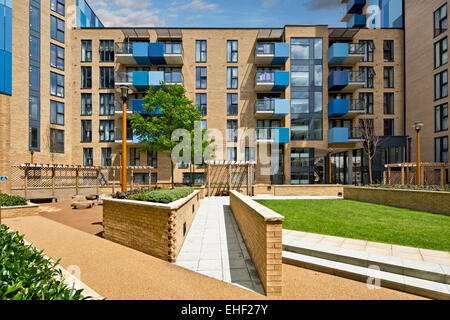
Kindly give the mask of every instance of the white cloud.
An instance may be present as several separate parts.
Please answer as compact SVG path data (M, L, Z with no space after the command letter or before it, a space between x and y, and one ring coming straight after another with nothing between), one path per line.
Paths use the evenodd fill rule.
M262 8L266 9L269 8L274 7L276 5L277 1L278 0L262 0Z
M210 3L206 1L202 0L191 0L187 2L183 1L172 1L171 3L171 7L167 10L171 11L192 10L205 10L218 11L218 9L219 5L215 3Z

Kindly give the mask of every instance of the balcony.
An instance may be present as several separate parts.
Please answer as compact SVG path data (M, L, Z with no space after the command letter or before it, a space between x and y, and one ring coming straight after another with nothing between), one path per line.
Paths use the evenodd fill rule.
M145 111L144 104L146 103L145 100L137 99L133 100L132 101L132 111L133 113L137 113L145 115L150 115L151 113L146 110ZM157 111L153 114L161 114L163 113L159 110L155 110Z
M123 103L121 100L117 101L116 99L115 104L115 114L119 116L123 116ZM132 114L133 113L133 109L131 103L131 101L127 101L127 109L126 113L128 114Z
M290 132L289 128L263 128L259 127L261 128L256 128L256 139L258 143L277 143L282 144L291 142L290 141Z
M354 65L359 62L364 58L366 50L366 46L362 44L346 43L335 43L328 49L328 65Z
M262 99L256 101L255 106L255 116L260 117L271 117L276 118L283 117L289 114L289 109L290 105L288 99Z
M347 23L347 28L361 28L366 26L366 15L364 14L354 14Z
M353 118L359 115L362 115L366 113L366 102L363 100L356 100L338 99L334 99L329 102L328 107L328 117L332 118L335 117L344 117L342 116Z
M183 52L181 43L173 43L169 45L165 45L165 43L135 42L115 43L115 55L118 63L125 65L183 65Z
M363 141L360 131L360 128L356 127L352 128L344 127L333 127L335 128L330 128L328 131L328 144L332 145L339 144L343 144L361 142Z
M255 63L259 65L284 65L289 57L289 43L276 43L258 42L256 45Z
M138 92L143 92L148 90L150 86L159 86L160 82L164 81L164 71L134 71L130 72L124 71L117 71L115 74L115 86L128 85L133 91Z
M289 71L270 71L266 72L257 72L255 79L255 91L284 91L289 85Z
M366 0L348 0L347 3L346 14L342 20L344 22L345 22L349 21L354 14L361 14L363 9L366 4Z
M116 128L115 131L115 142L118 143L122 143L123 140L122 133L123 132L121 128ZM133 133L132 129L128 128L127 131L127 143L133 143Z
M365 75L363 72L355 71L332 71L328 78L328 87L329 91L353 92L358 89L364 86L365 82Z

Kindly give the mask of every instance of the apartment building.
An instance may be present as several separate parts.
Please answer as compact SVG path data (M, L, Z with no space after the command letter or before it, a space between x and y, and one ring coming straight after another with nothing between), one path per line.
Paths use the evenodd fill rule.
M310 26L290 25L280 28L105 28L85 0L27 0L15 2L0 0L0 5L9 9L10 18L4 32L10 32L12 41L8 52L12 58L12 69L0 72L8 74L5 83L10 83L10 91L0 93L2 123L0 127L0 175L8 175L10 165L28 162L104 166L119 165L122 148L123 113L120 86L129 86L127 113L143 112L143 98L148 87L162 82L182 84L203 115L202 127L218 130L223 134L223 160L256 160L255 182L271 184L311 184L328 183L359 184L368 182L368 164L362 148L360 125L371 125L382 139L374 162L375 178L380 180L385 163L405 162L407 143L405 120L405 57L402 7L398 8L398 1L344 1L346 28L331 28L325 25ZM140 174L133 177L137 181L170 182L170 159L162 152L140 152L139 142L128 128L128 165L133 166L151 166L156 168L151 176ZM274 143L280 144L278 170L270 175L262 174L260 169L268 164L258 163L259 149L270 149ZM240 148L239 129L256 129L256 144ZM189 166L181 163L177 165L175 183L190 182ZM204 182L204 168L197 167L194 182ZM380 13L373 19L369 9L375 6ZM367 27L376 24L377 30Z

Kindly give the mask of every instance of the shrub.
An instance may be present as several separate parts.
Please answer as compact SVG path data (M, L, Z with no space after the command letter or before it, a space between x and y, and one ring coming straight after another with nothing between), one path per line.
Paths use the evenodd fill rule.
M140 193L129 196L125 198L129 200L141 201L161 203L165 203L166 204L177 200L185 197L192 193L194 189L190 187L181 187L183 188L170 189L166 189L152 190L154 191Z
M375 185L369 185L369 187L379 188L394 189L416 190L437 191L441 191L450 192L450 185L442 186L428 186L408 185L403 185L399 184L393 185L373 184Z
M7 226L0 224L0 247L2 248L0 252L0 300L79 300L88 299L81 295L82 290L77 290L70 288L64 283L61 271L56 269L59 261L53 262L45 257L43 253L30 245L25 245L23 237L16 232L10 232Z
M3 194L0 194L1 200L1 205L2 207L21 206L26 205L28 204L27 199L19 196L14 196L5 194L1 193Z

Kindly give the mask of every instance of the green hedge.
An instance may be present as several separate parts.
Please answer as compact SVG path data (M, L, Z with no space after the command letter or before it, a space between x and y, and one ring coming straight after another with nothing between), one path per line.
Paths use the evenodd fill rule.
M45 257L43 253L30 245L25 245L23 237L16 232L10 232L7 226L0 224L0 300L81 300L88 299L81 295L82 290L76 290L67 286L61 279L63 279L61 271L56 269L58 262L53 262Z
M1 197L1 206L3 207L20 206L27 205L27 199L19 196L14 196L1 193L0 195Z
M128 200L144 201L149 202L163 203L166 204L177 200L185 197L192 193L194 189L190 187L181 187L183 188L169 189L161 189L148 192L144 192L127 197Z

